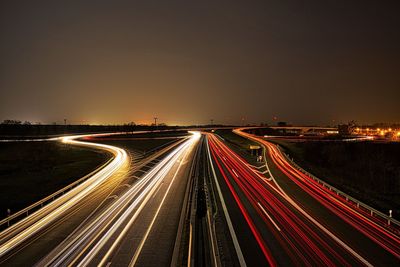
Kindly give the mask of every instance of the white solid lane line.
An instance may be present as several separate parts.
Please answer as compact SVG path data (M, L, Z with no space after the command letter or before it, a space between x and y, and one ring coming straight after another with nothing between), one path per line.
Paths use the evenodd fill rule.
M244 267L247 266L242 252L232 223L231 219L224 200L221 189L220 188L212 161L212 160L208 143L208 139L206 143L207 147L208 157L211 167L218 194L220 199L221 203L224 213L228 226L234 245L236 253L237 254L240 266Z
M258 202L257 203L259 207L260 207L263 212L269 219L273 224L278 231L282 231L281 230L274 220L271 217L266 211L262 205Z

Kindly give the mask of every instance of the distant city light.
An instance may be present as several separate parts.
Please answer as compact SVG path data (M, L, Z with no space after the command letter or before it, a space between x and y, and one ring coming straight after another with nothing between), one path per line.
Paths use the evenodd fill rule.
M329 130L328 129L327 134L339 134L339 131L335 130Z

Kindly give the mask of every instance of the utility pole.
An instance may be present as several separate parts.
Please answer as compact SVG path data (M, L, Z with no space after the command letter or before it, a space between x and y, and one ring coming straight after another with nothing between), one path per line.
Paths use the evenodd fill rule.
M157 119L159 118L155 117L154 118L154 124L157 128Z
M67 119L64 119L64 124L66 127L67 123Z
M211 126L213 126L214 122L214 120L212 119L209 121L211 122Z

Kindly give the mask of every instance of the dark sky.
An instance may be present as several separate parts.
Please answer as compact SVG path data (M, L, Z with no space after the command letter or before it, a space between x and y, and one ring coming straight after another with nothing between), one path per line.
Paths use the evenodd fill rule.
M400 1L370 0L321 0L197 1L146 0L142 1L30 1L0 1L0 119L14 119L47 122L68 120L77 123L118 123L132 121L139 123L151 122L155 114L160 121L172 124L208 123L212 117L216 123L240 123L243 117L247 123L271 122L273 116L292 123L325 124L355 120L359 122L400 122Z

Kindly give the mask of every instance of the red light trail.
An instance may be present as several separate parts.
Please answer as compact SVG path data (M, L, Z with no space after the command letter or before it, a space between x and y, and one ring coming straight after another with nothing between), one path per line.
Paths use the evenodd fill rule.
M292 206L285 198L284 194L280 193L274 184L263 179L237 155L217 138L213 135L208 135L209 144L210 150L214 160L228 187L247 222L257 242L265 257L270 265L276 265L276 261L273 254L267 244L267 240L264 240L253 220L238 194L237 187L244 194L260 218L262 218L268 228L274 235L285 252L290 258L293 264L300 265L325 265L329 266L338 265L348 266L355 262L360 262L361 255L352 255L345 257L341 256L346 253L346 249L335 242L332 242L329 236L312 225L310 221L297 211ZM368 265L367 260L361 260L364 264ZM353 259L348 263L348 258Z

